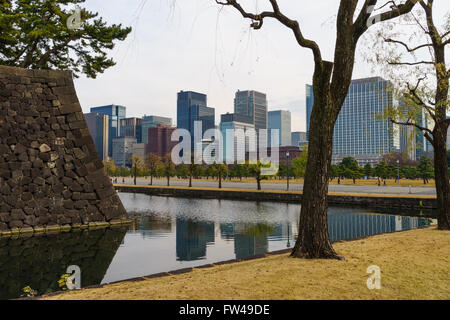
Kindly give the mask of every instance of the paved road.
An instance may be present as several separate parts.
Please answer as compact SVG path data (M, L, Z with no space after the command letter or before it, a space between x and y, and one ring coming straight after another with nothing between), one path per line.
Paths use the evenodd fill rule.
M409 194L410 192L408 187L387 186L383 186L349 185L339 185L329 184L329 192L356 193L368 193L391 194ZM221 187L226 188L256 189L256 182L253 183L249 182L223 182ZM411 194L420 195L436 195L435 188L429 187L411 187ZM218 188L218 181L205 180L203 181L193 181L193 187ZM262 189L271 190L286 190L286 185L281 183L276 183L264 182L262 185ZM170 186L188 186L188 181L170 180ZM164 179L154 179L153 185L166 186L168 182ZM292 191L302 191L304 185L300 184L291 184L290 189ZM137 185L148 185L151 179L137 178ZM125 184L133 184L133 178L125 178ZM118 178L118 184L122 184L122 179Z

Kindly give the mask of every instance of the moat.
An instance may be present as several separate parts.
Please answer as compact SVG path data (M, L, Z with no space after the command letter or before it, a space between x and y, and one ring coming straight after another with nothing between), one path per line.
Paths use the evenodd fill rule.
M29 286L40 295L59 290L58 281L69 265L78 265L81 270L81 286L85 287L185 268L199 266L231 259L238 259L269 252L293 247L296 237L300 206L295 204L222 200L204 200L162 197L121 193L120 197L134 223L130 226L108 229L72 231L65 233L0 239L0 299L16 298L22 296L24 287ZM329 233L332 241L347 240L383 233L393 232L423 227L435 222L419 212L407 212L399 210L391 212L343 207L330 207L329 212Z

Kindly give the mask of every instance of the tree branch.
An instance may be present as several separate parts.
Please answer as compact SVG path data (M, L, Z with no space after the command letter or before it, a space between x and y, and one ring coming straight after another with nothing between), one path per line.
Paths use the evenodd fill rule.
M411 123L409 118L406 122L397 121L393 119L390 119L392 123L399 125L410 126L416 127L417 128L430 134L432 134L432 131L430 129L420 126L412 121Z
M272 6L273 11L265 11L258 14L249 13L245 11L241 5L235 0L226 0L222 1L218 0L215 0L216 3L225 6L231 6L240 12L243 17L253 20L251 27L256 30L261 29L265 18L272 18L277 20L284 25L292 30L294 34L299 45L302 47L308 48L312 50L314 57L316 63L321 63L322 59L320 49L316 42L305 38L302 33L299 25L298 21L290 19L281 12L277 0L269 0Z
M398 5L393 1L389 1L380 8L382 8L389 3L392 3L391 10L377 15L373 17L371 17L374 8L378 1L376 0L366 0L354 24L355 28L354 33L355 38L357 39L368 29L371 24L368 23L369 19L373 19L375 23L376 22L380 22L387 21L410 12L419 0L408 0L403 4Z
M434 65L435 63L431 61L427 61L409 62L398 62L388 61L388 64L393 65L408 65L412 66L420 64L430 64Z
M384 41L390 43L396 43L402 45L408 52L412 52L417 50L421 48L427 47L431 47L433 45L428 43L420 45L414 48L409 48L407 44L401 41L388 38L384 38Z

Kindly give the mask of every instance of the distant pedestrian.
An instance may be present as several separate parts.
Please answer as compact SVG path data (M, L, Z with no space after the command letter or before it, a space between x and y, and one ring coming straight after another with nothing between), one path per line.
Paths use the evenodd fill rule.
M125 179L123 177L122 181L123 185L125 183Z

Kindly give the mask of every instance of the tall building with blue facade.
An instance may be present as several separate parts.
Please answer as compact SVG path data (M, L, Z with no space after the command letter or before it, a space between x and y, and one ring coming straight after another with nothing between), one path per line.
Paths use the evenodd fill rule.
M137 142L138 143L142 143L142 119L140 118L132 117L134 118L129 118L121 119L120 122L120 136L123 137L132 137L136 138Z
M271 144L272 130L278 130L279 135L278 136L278 146L292 146L291 127L291 112L284 110L277 110L268 112L268 125L269 133L268 146L272 146Z
M352 80L346 99L338 116L334 129L333 148L333 162L337 163L347 156L353 156L361 166L367 163L374 165L379 162L383 155L400 151L400 140L398 127L395 131L394 126L390 120L382 117L387 108L392 107L396 102L393 97L392 86L390 82L378 77ZM307 124L309 124L310 115L307 96Z
M202 136L206 130L215 128L215 109L207 106L207 96L204 94L191 91L182 91L178 93L177 106L177 128L181 129L185 129L189 131L193 142L194 136L194 123L199 120L202 124ZM194 148L193 143L191 148Z
M98 113L88 113L84 115L85 119L90 133L93 140L96 148L101 160L106 160L108 157L108 148L109 126L109 116L104 114Z
M113 148L112 145L113 139L120 136L120 120L126 118L126 107L118 105L108 105L106 106L95 107L91 108L91 113L98 113L105 114L109 116L109 125L108 148L108 157L112 157Z
M313 106L314 104L314 99L313 88L312 86L307 84L306 87L306 123L307 129L306 136L306 140L309 141L309 140L310 120Z

